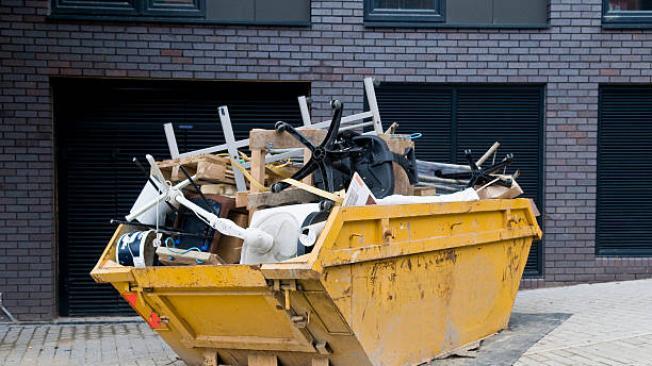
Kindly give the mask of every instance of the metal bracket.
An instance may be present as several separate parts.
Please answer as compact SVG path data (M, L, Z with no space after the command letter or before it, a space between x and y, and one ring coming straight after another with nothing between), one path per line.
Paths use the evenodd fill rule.
M298 287L296 281L292 279L288 280L284 280L274 279L272 285L272 292L279 294L283 301L279 301L279 308L282 308L287 311L291 311L291 307L290 294L293 291L297 291ZM292 317L296 314L291 314ZM277 296L277 300L279 299Z
M306 328L310 321L311 313L309 310L305 315L295 315L291 317L292 320L296 328L302 329Z

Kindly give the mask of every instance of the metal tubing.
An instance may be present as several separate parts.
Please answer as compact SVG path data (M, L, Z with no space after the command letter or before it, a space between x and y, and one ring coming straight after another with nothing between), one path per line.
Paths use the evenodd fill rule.
M229 155L231 159L238 161L240 158L233 131L229 113L227 106L221 106L218 108L219 112L219 116ZM236 184L237 191L242 192L247 191L244 175L237 169L233 169L233 172Z

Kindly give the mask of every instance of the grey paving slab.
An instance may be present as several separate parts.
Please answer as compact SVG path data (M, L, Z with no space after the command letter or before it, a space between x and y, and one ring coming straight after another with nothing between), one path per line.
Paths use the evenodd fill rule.
M520 366L544 363L561 364L568 361L575 365L652 365L652 280L589 284L565 287L523 291L519 293L514 309L518 312L538 313L557 312L572 314L568 319L526 351L515 365Z
M0 366L84 366L88 365L107 366L117 365L122 366L179 366L184 365L167 345L141 321L135 318L126 322L116 323L108 322L85 324L80 322L57 324L30 324L26 325L0 324Z
M431 366L543 365L558 366L569 365L652 366L652 279L521 291L518 295L508 330L484 341L479 349L465 353L465 357L453 357L432 362ZM0 366L87 366L180 366L184 365L167 345L141 321L135 318L66 319L51 323L25 324L0 323Z

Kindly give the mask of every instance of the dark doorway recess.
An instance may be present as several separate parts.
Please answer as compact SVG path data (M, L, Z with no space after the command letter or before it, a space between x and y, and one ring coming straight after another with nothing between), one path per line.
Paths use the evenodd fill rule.
M130 160L135 156L144 161L144 155L150 153L158 159L170 158L162 127L165 122L174 122L180 151L187 151L223 143L217 111L219 105L228 105L237 138L246 138L250 129L256 127L271 128L278 119L298 124L301 119L296 96L310 94L309 83L245 82L218 82L123 80L55 79L53 85L58 175L58 192L59 294L60 314L66 316L124 315L133 313L112 287L95 284L89 274L115 229L108 220L126 215L146 180Z

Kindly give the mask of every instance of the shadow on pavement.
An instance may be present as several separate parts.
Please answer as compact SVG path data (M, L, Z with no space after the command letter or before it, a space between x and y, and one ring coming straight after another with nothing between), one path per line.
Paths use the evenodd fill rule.
M555 313L533 314L513 313L510 319L508 329L483 341L478 349L471 351L466 351L441 360L436 360L430 363L431 366L485 366L512 365L533 345L569 318L573 314Z

